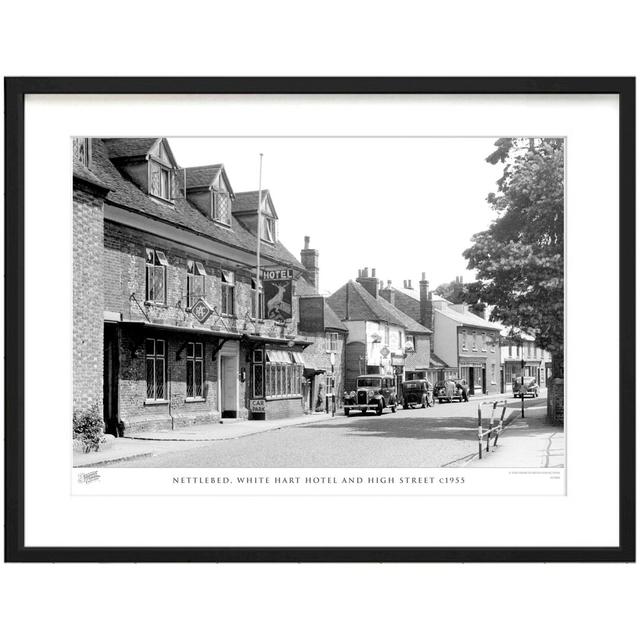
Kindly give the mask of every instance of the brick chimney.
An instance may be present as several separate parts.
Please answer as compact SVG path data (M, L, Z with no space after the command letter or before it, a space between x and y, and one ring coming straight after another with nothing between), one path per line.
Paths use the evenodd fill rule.
M315 294L318 293L319 287L319 254L318 250L312 249L309 248L310 240L310 236L304 236L304 249L301 250L301 262L306 271L306 279L313 286Z
M376 270L372 269L371 277L369 277L369 270L367 266L363 270L359 271L359 276L355 281L362 285L375 299L378 295L378 280L376 277Z
M433 308L432 295L429 289L429 282L426 278L426 273L423 271L421 281L419 282L420 298L420 321L422 325L432 330L433 330Z
M387 279L387 287L380 290L380 295L391 304L395 306L395 291L392 287L392 281Z

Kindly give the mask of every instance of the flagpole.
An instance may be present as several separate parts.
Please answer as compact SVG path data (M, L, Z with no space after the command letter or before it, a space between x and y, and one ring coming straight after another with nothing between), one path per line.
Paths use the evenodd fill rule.
M259 180L257 222L257 254L256 277L255 305L256 313L256 319L260 317L260 308L259 304L260 298L260 287L261 283L260 270L261 238L261 216L262 194L262 166L263 154L260 152L259 171Z

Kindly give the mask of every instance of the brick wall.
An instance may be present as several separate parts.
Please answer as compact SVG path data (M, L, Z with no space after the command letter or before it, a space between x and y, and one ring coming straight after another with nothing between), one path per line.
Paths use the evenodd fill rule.
M103 391L103 311L104 307L102 282L103 260L103 236L104 232L103 199L87 191L74 187L73 194L73 403L74 411L85 411L94 404L98 404L102 415Z
M153 236L107 221L105 225L104 252L104 308L109 311L121 313L124 320L143 320L144 316L138 305L130 296L134 293L136 299L152 322L163 322L185 326L202 326L187 310L187 260L196 260L202 263L207 274L205 278L205 300L220 312L222 289L220 263L172 246ZM235 317L221 320L214 314L206 321L205 326L214 326L219 330L226 330L225 325L232 330L251 333L255 331L254 324L244 316L251 311L251 301L255 291L251 287L252 272L238 269L235 273ZM166 271L166 304L145 304L146 290L146 248L160 250L165 253L168 264ZM294 295L293 302L294 312L293 319L285 323L278 323L272 320L260 320L260 333L274 337L282 337L296 332L297 299Z
M297 398L278 399L266 401L266 419L281 419L300 416L304 414L303 401L301 397L295 397Z
M199 339L192 334L170 335L161 331L150 332L134 328L127 328L120 331L120 366L119 397L120 417L126 430L130 432L159 429L179 428L195 424L217 422L220 418L218 398L218 359L212 360L214 345L212 339ZM166 403L147 403L146 380L146 364L145 339L150 337L163 338L166 342L167 394ZM187 399L186 378L186 345L188 341L203 341L203 389L204 401L191 401ZM244 385L240 385L239 405L242 413L244 406Z

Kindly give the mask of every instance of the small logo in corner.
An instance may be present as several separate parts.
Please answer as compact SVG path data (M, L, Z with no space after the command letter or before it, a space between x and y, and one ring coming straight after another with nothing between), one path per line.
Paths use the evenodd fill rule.
M92 471L90 472L80 473L78 477L78 482L81 483L88 484L92 482L98 481L100 478L98 471Z

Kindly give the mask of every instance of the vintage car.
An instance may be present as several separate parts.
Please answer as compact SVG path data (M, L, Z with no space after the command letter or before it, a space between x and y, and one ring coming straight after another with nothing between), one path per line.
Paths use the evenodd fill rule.
M345 416L349 416L351 411L355 411L360 410L363 414L370 410L375 411L377 415L381 415L385 408L390 408L394 414L397 406L397 395L395 379L393 376L379 375L372 375L364 375L357 378L357 389L349 393L345 392L343 400Z
M439 381L434 388L434 400L437 399L439 403L450 402L457 400L460 402L468 402L468 394L469 388L465 379L450 379L449 380Z
M429 406L433 406L433 389L430 383L426 380L410 380L402 383L402 397L404 409L412 408L418 405L422 408Z
M522 397L529 395L533 397L538 397L539 393L539 386L535 378L526 376L522 377L517 377L513 378L512 389L514 398Z

